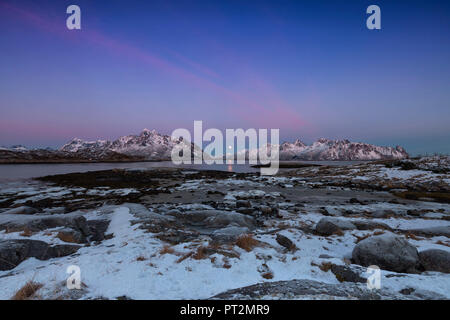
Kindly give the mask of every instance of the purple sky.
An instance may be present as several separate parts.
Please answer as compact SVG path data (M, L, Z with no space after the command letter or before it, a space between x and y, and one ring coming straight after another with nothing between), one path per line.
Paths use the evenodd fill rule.
M300 139L310 142L320 137L335 139L340 138L386 145L403 145L411 153L439 152L450 153L450 6L448 2L432 1L409 1L407 7L403 1L378 1L382 14L382 31L369 31L365 26L367 1L124 1L0 1L0 145L59 146L73 137L88 139L112 139L148 128L167 134L180 127L191 129L195 120L203 120L205 128L279 128L282 141ZM82 30L66 30L66 7L71 4L80 5L82 13Z

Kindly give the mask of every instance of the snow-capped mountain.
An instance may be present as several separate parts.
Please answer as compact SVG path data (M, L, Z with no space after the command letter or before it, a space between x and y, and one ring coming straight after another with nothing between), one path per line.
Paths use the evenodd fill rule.
M298 140L293 143L283 143L280 147L280 160L369 160L392 159L403 159L408 157L408 154L402 147L398 146L394 148L392 147L377 146L359 142L351 142L348 140L331 140L322 138L308 146Z
M0 150L11 151L28 151L28 150L25 146L21 145L14 145L10 147L8 147L0 146Z
M61 147L58 151L71 153L75 152L83 154L91 154L96 155L103 154L107 152L114 152L119 154L123 154L128 156L142 158L146 160L166 160L170 159L172 150L174 146L184 142L183 139L175 139L167 135L162 135L153 130L144 129L139 135L129 135L121 137L113 141L104 140L90 141L86 141L76 138ZM200 150L194 147L194 152L198 152Z
M398 146L394 148L392 147L377 146L369 144L357 142L351 142L348 140L331 140L322 138L318 140L311 145L307 145L298 139L294 143L284 142L279 147L279 159L284 161L295 160L329 161L334 160L346 161L347 160L371 160L394 159L401 159L408 158L408 153L402 147ZM253 150L242 150L236 154L240 155L245 152L245 158L257 159L258 149Z

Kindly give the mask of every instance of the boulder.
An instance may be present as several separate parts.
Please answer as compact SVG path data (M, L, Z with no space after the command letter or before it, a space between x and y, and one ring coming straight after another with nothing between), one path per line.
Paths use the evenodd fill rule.
M341 282L365 283L367 280L359 275L361 273L351 267L346 265L340 265L332 264L331 268L331 272L335 275L337 280Z
M211 235L214 240L229 242L230 241L234 241L241 236L249 233L249 229L246 227L230 226L221 229L215 230Z
M38 211L37 209L27 206L19 206L21 207L13 208L2 213L5 214L20 214L31 215L37 213Z
M420 266L418 253L416 248L403 238L390 234L381 234L383 235L373 236L363 240L358 243L353 250L352 257L354 263L364 266L376 265L382 269L397 272L417 273Z
M419 256L420 262L423 268L427 271L436 271L446 273L450 273L450 252L444 250L436 249L430 249L419 252Z
M356 229L355 225L349 221L344 220L330 217L325 217L320 220L315 227L315 231L321 235L327 236L338 233L342 232L342 230L351 230Z
M177 222L182 223L183 225L192 227L196 229L219 229L234 225L240 227L245 227L249 229L253 229L256 227L255 223L255 219L251 216L245 215L240 213L227 211L217 210L194 210L173 215L177 218Z
M27 215L5 214L0 215L0 230L21 231L27 229L36 232L51 228L62 227L68 227L79 231L85 235L89 235L89 229L87 225L86 220L80 213L72 213L70 214L40 215Z
M18 240L6 240L0 241L0 270L9 270L14 268L23 261L30 257L33 257L40 260L47 260L47 259L69 255L77 251L81 247L74 245L59 245L51 246L44 241L24 239Z
M105 233L109 227L110 221L105 219L101 219L103 220L89 220L88 219L87 224L89 231L89 240L92 241L101 241L105 239Z
M295 244L287 237L283 235L277 233L276 238L277 243L289 250L295 250L296 248Z

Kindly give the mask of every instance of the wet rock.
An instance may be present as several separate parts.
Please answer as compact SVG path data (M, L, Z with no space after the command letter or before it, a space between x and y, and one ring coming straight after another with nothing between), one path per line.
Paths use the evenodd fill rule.
M344 220L342 219L338 219L330 217L325 217L320 220L315 227L315 231L321 235L328 236L334 234L338 234L342 232L342 230L351 230L356 229L355 225L349 221Z
M69 255L77 251L81 247L74 245L59 245L51 246L45 242L36 240L22 239L18 240L6 240L0 241L0 270L9 270L14 268L23 261L30 257L33 257L40 260L47 260L47 259Z
M419 252L419 256L420 262L426 271L436 271L446 273L450 273L450 252L438 249L430 249Z
M277 233L276 238L277 243L289 250L293 250L292 251L296 250L296 247L294 243L287 237L283 235Z
M20 214L31 215L37 213L38 211L37 209L27 206L19 206L21 207L13 208L2 213L5 214Z
M352 257L354 263L364 266L376 265L382 269L397 272L417 273L420 266L418 253L416 248L403 238L390 234L381 234L383 235L373 236L363 240L358 243L353 250Z

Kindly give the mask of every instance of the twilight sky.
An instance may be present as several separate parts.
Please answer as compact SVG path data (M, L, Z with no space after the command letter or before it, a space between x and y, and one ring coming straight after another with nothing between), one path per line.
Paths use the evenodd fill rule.
M280 128L281 141L299 139L309 143L320 137L358 141L384 145L403 145L411 154L437 152L450 153L450 1L364 1L335 0L277 1L226 0L188 1L89 0L25 1L0 0L0 145L23 144L30 147L46 146L57 147L74 137L86 139L112 139L147 128L168 134L177 128L192 129L194 120L203 120L204 128ZM365 9L373 3L381 7L382 30L367 30ZM67 30L66 25L66 7L75 3L81 7L81 30Z

